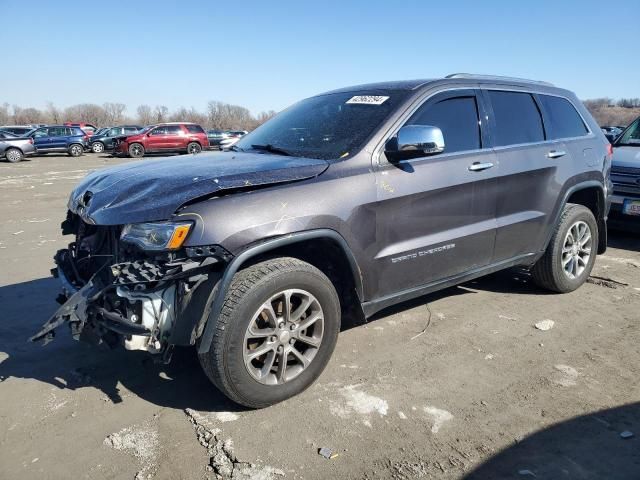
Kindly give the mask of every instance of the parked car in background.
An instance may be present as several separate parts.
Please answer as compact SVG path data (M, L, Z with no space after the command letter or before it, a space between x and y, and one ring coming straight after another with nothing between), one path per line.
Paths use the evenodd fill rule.
M27 137L21 137L7 131L0 130L0 159L4 158L10 162L14 163L22 161L27 156L33 155L36 151L33 138Z
M127 125L125 126L118 126L104 129L100 129L101 133L93 134L89 139L90 148L95 153L101 153L105 151L113 150L114 146L114 137L132 135L141 131L144 127L136 125Z
M617 228L640 231L640 116L626 128L613 145L613 157L611 175L613 186L613 191L611 213L611 225Z
M68 248L57 252L55 259L66 302L31 339L53 340L56 328L66 322L76 339L146 351L167 362L175 346L194 346L206 376L229 398L249 408L265 407L299 394L319 377L333 353L344 317L366 318L390 306L510 267L528 268L536 284L559 294L574 291L588 279L597 257L606 250L610 186L611 146L577 95L547 83L511 78L456 74L440 79L389 82L343 88L299 101L242 138L230 152L201 154L173 162L164 159L132 163L93 171L72 190L61 231L73 236ZM576 296L565 298L567 308L576 308Z
M16 135L21 136L25 135L34 130L36 127L29 125L10 125L6 126L0 126L0 130L7 131Z
M211 147L217 147L222 150L229 147L235 143L242 137L248 133L247 131L233 130L209 130L207 133L210 143Z
M109 130L110 127L102 127L100 128L93 132L94 137L96 135L100 135Z
M65 122L64 124L65 126L78 127L82 129L83 131L89 135L92 135L97 129L98 128L94 125L89 123L79 123Z
M601 128L607 139L612 143L615 141L618 136L622 133L623 129L620 128L615 126L603 126Z
M196 154L201 152L203 148L209 148L209 141L203 128L198 124L182 122L172 122L153 125L147 127L136 134L117 137L114 140L114 155L120 155L138 158L143 156L147 153L187 153Z
M37 128L28 134L34 141L38 153L65 152L72 156L76 157L82 155L85 150L89 148L89 136L81 128L77 127L62 125Z
M228 131L223 130L217 130L213 129L207 131L207 135L210 145L210 147L214 148L219 146L221 141L229 137Z

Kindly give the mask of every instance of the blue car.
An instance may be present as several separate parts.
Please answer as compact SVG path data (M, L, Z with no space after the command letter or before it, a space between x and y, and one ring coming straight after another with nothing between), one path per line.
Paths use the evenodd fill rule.
M81 128L77 127L59 125L57 126L49 126L38 128L30 132L28 136L34 138L34 144L38 153L65 152L70 156L77 157L83 154L89 147L88 141L89 137Z

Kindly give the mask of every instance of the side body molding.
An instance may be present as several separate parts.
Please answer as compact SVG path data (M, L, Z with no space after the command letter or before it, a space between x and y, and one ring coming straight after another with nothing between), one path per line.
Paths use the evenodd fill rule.
M207 315L206 324L199 343L198 354L208 353L214 334L218 316L221 311L225 297L234 276L243 264L253 257L267 252L273 249L307 240L323 238L334 240L343 250L349 262L358 297L362 302L363 296L362 275L355 259L345 239L335 230L327 229L318 229L295 233L271 239L250 247L243 251L230 262L223 274L210 301L211 309L205 308Z

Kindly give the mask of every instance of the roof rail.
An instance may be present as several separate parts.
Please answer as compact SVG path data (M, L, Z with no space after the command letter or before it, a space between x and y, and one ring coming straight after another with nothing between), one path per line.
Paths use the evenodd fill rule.
M461 78L481 80L511 81L521 83L528 83L537 84L554 87L552 83L544 81L540 81L514 77L491 75L474 74L464 73L455 73L446 76L445 78L450 79Z

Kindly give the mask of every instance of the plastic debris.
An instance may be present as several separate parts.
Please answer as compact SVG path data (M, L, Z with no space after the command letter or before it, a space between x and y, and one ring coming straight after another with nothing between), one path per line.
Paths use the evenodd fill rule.
M620 433L620 437L623 439L629 439L635 436L633 432L627 430Z
M332 458L333 452L334 451L329 448L325 447L321 447L323 448L318 449L318 455L320 455L320 456L328 459Z
M553 328L555 323L554 321L549 319L545 319L535 324L535 328L542 331L547 331Z

